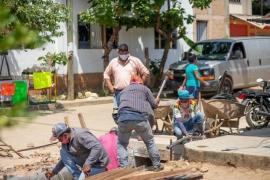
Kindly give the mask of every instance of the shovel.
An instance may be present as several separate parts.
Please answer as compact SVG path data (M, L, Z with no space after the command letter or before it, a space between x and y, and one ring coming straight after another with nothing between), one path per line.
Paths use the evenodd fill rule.
M173 72L169 70L168 72L167 70L165 77L159 90L157 96L157 98L160 98L160 96L168 79L173 79Z

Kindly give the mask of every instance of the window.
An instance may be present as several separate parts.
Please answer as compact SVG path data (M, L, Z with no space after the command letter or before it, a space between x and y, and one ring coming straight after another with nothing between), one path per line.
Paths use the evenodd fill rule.
M157 32L155 30L155 49L164 49L165 47L166 39L161 35ZM175 31L172 33L172 37L173 39L170 45L170 48L175 49L177 49L177 41L176 39L177 35L177 31Z
M207 38L207 21L197 21L196 26L197 24L197 41L199 41L206 40Z
M231 54L230 59L241 59L246 58L246 56L244 48L242 43L235 43L232 49L232 53Z
M190 52L196 55L199 61L200 60L222 60L226 60L226 58L230 49L231 45L231 42L227 42L214 41L210 42L204 42L196 43L194 47L193 46Z
M230 4L231 3L241 4L241 0L229 0Z
M99 25L93 24L94 25L87 24L80 20L79 15L78 16L78 48L81 49L101 49L103 44L107 43L112 34L112 28L106 28ZM117 43L115 42L114 41L113 48L117 48Z

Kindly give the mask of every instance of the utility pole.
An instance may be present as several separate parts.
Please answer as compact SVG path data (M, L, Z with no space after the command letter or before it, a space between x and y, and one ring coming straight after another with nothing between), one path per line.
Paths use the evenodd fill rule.
M68 8L69 6L70 12L70 19L67 23L67 35L68 51L68 55L67 72L67 89L68 87L67 98L69 100L74 100L74 78L73 61L73 50L74 46L73 45L73 0L66 0Z

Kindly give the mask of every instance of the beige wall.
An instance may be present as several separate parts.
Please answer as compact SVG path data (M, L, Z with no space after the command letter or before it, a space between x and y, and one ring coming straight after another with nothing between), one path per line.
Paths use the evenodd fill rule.
M201 10L199 9L194 9L194 13L196 17L196 19L193 24L193 30L194 28L193 35L193 40L197 42L197 31L196 22L199 21L207 21L207 39L212 39L228 37L229 35L229 25L228 0L213 0L213 1L208 9Z
M252 7L251 0L241 0L241 3L240 4L236 3L229 3L229 13L232 14L237 14L252 15Z

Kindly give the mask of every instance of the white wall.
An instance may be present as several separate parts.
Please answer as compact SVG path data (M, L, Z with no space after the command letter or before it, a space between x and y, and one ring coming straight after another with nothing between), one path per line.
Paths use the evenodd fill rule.
M77 16L80 12L85 10L88 6L88 1L84 0L75 0L73 6L73 36L74 44L73 42L74 58L74 73L90 73L103 72L103 59L101 58L103 55L103 49L78 49L78 43ZM28 67L32 67L34 64L39 65L37 58L44 55L48 52L67 52L67 40L66 25L62 23L61 28L65 35L55 39L55 44L48 44L41 48L33 50L21 51L14 50L10 52L9 58L13 75L21 75L22 70ZM158 49L154 49L154 29L146 29L136 28L125 31L124 27L120 32L120 43L128 43L131 54L139 58L144 61L144 48L147 47L149 48L149 54L151 59L161 59L163 50ZM170 49L168 59L165 69L170 64L179 60L183 51L187 51L188 47L182 40L178 40L177 49ZM193 11L188 1L189 0L182 0L182 5L190 15ZM192 39L192 24L187 27L187 34L190 39ZM59 67L58 74L66 74L66 67ZM110 59L118 55L115 50L113 50L110 55ZM63 3L66 2L63 0L57 0Z

